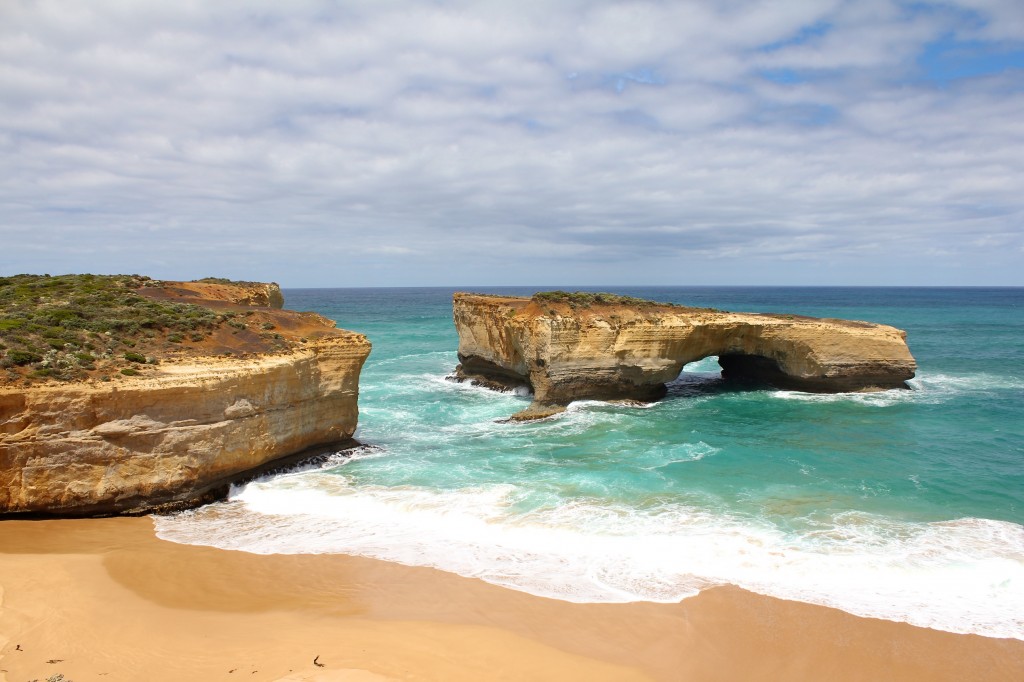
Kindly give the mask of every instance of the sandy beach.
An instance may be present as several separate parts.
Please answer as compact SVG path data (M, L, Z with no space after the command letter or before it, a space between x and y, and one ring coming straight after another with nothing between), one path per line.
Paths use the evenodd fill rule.
M836 610L759 596L731 587L716 588L678 604L575 604L540 598L434 570L337 555L264 556L175 544L155 538L149 518L116 519L0 522L0 681L23 682L63 674L67 680L355 680L611 680L1024 680L1024 642L959 635L853 616Z

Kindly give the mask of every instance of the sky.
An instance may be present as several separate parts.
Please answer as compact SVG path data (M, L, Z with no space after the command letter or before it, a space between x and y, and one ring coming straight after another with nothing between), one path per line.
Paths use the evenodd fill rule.
M615 2L457 1L183 0L0 0L0 273L140 273L164 280L216 276L278 282L287 287L554 285L1024 285L1024 3L1020 0L843 0Z

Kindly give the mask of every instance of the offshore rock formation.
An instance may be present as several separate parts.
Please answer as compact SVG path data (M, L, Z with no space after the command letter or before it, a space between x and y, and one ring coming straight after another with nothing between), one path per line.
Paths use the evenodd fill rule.
M274 328L272 349L250 330L218 331L196 354L169 355L140 376L115 376L110 380L0 387L0 517L14 514L75 516L132 513L189 506L222 496L230 482L313 453L319 447L337 449L349 443L357 424L358 377L371 345L363 335L333 328L333 322L314 314L280 310L281 294L276 285L171 283L143 294L204 305L261 320ZM237 303L264 306L245 309Z
M537 295L533 299L455 293L454 318L459 337L459 364L455 377L499 389L527 386L535 392L533 404L513 419L541 418L561 411L575 399L612 399L656 400L665 394L665 384L676 378L687 363L717 355L725 377L812 392L842 392L904 388L917 366L906 344L904 331L888 326L863 322L784 315L734 313L638 301L606 295L563 295Z

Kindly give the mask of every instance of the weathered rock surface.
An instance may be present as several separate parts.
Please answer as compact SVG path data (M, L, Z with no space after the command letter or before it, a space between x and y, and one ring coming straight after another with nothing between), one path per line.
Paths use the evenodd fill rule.
M220 301L245 306L267 307L277 309L283 308L284 300L283 295L278 284L253 282L237 283L223 283L215 281L191 281L187 282L165 282L164 291L146 292L151 296L168 298L173 297L184 302Z
M624 399L653 400L664 396L665 384L676 378L687 363L717 355L725 377L814 392L840 392L906 388L905 381L913 377L917 366L907 346L904 331L888 326L863 322L784 315L734 313L666 305L600 304L574 308L570 303L458 293L454 297L454 318L459 337L459 365L455 377L495 388L530 387L534 393L534 404L513 418L527 419L553 415L574 399Z
M217 496L231 481L302 455L319 446L340 446L350 441L357 424L358 379L371 345L361 334L335 329L332 322L310 313L277 310L261 312L272 317L289 342L287 349L273 353L250 353L245 357L186 357L163 362L139 377L117 377L111 382L93 381L0 388L0 516L14 514L83 515L126 513L193 504ZM253 301L273 307L275 285L261 296L241 290L222 293L219 302Z

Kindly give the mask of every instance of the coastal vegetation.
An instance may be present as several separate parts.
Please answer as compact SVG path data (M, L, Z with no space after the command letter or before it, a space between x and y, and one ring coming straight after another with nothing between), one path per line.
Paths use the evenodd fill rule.
M250 281L232 280L228 278L216 277L206 277L194 281L209 284L217 284L246 287L259 286L264 283Z
M138 368L157 363L159 357L169 348L187 351L189 345L200 346L227 325L236 333L247 328L246 315L251 311L215 310L204 306L144 295L165 286L162 282L141 275L20 275L0 277L0 382L46 380L72 381L93 378L107 380L118 372L128 376L140 373Z
M680 307L676 304L659 302L627 296L604 292L585 292L581 291L571 292L556 290L554 291L540 292L533 295L532 300L539 304L565 303L574 308L588 308L594 305L628 305L638 307Z

